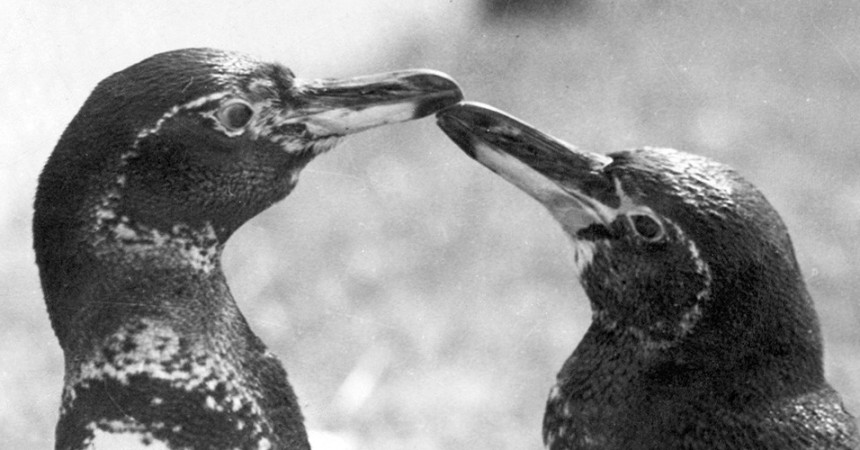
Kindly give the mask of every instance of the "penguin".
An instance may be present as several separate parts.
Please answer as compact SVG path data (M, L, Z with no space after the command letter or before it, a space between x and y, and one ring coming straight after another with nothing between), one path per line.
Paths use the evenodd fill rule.
M56 449L135 448L160 449L309 449L300 408L284 367L253 332L235 302L222 269L221 256L227 240L244 223L288 195L295 186L302 167L346 136L374 127L420 118L463 99L458 85L446 75L432 70L409 70L345 79L302 80L281 64L261 61L243 53L195 47L156 54L100 81L66 129L41 173L35 198L33 224L34 248L49 318L64 354L65 374L56 439Z
M822 359L823 347L819 321L796 259L788 231L777 213L757 188L734 170L708 158L671 149L647 147L607 154L583 151L488 105L466 102L439 111L436 123L466 154L539 201L561 225L573 244L576 273L592 307L592 321L586 333L564 364L549 395L543 423L543 440L547 449L860 449L857 422L844 408L840 396L825 380Z

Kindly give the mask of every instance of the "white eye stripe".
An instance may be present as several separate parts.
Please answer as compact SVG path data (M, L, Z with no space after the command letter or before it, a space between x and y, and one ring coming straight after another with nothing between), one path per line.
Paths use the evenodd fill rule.
M174 106L160 117L153 126L140 130L132 147L137 148L140 141L150 135L157 134L163 126L164 122L178 114L179 112L198 108L210 102L217 101L233 93L228 92L220 92L201 97L184 104Z

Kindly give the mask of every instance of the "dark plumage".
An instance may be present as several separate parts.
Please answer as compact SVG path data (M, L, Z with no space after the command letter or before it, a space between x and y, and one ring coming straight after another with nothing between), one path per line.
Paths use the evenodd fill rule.
M284 197L294 188L300 170L314 157L332 147L340 137L372 127L421 117L462 99L458 86L444 75L421 69L343 80L301 81L280 64L262 62L241 54L209 49L186 49L155 55L105 79L99 84L63 134L40 177L33 225L36 256L51 322L65 355L65 382L55 448L131 448L152 442L158 448L308 448L301 412L282 365L254 335L233 300L221 269L220 256L226 240L240 225Z
M823 375L820 327L795 257L788 233L778 215L759 191L730 168L699 156L668 149L646 148L603 155L581 151L492 108L466 102L438 113L439 125L466 153L544 204L574 241L579 278L592 304L593 321L585 336L564 365L549 396L543 430L545 444L550 449L725 448L860 448L857 425Z

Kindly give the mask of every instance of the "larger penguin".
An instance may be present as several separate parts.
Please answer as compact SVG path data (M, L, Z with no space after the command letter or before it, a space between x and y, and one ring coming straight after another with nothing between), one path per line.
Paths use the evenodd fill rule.
M646 148L603 155L582 151L491 107L466 102L438 113L438 125L471 157L514 184L546 206L575 244L578 275L593 308L592 324L560 372L548 400L543 429L544 442L549 449L811 449L860 447L856 422L843 407L840 397L825 381L822 364L822 342L817 317L797 263L789 235L778 214L757 189L731 169L706 158L668 149Z
M96 88L64 132L39 179L33 228L37 263L52 324L65 355L65 384L56 438L56 449L109 448L303 449L309 447L301 413L283 366L253 333L235 304L221 268L222 248L241 224L286 196L296 184L300 170L316 156L332 147L341 137L373 127L423 117L462 98L455 82L434 71L413 70L342 80L302 81L282 65L263 62L241 54L211 49L185 49L155 55L105 79Z

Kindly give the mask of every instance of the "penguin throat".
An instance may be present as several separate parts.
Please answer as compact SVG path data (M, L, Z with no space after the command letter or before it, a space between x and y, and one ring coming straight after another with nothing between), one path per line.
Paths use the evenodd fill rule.
M612 242L606 241L578 241L578 249L587 249L592 262L580 268L580 280L591 302L593 327L613 335L623 335L633 337L645 351L663 350L674 346L691 334L707 309L712 289L712 274L709 266L702 258L695 243L685 237L680 229L675 229L681 239L687 246L685 253L688 257L689 268L686 272L659 273L651 274L655 279L647 281L621 277L618 271L626 269L615 267L604 256L613 252ZM589 248L581 243L592 243Z
M702 309L697 303L680 313L679 318L673 323L666 321L657 321L653 324L645 326L627 323L614 317L610 312L605 309L593 308L592 319L593 324L602 333L632 337L642 351L648 353L670 349L683 340L693 329L702 315Z
M121 264L128 264L132 267L146 260L157 266L173 268L188 268L200 273L208 275L218 268L223 245L220 241L219 234L226 234L225 229L217 230L209 220L199 224L173 223L168 228L151 225L125 213L122 203L128 177L125 173L129 160L138 156L138 149L132 149L120 155L119 169L106 189L88 209L87 215L90 222L89 229L84 232L98 259L109 259Z
M194 226L178 222L165 231L136 221L125 215L119 215L110 209L98 209L96 213L94 240L95 255L133 266L143 263L166 268L188 269L204 275L209 275L218 270L223 246L220 242L214 226L209 222Z

